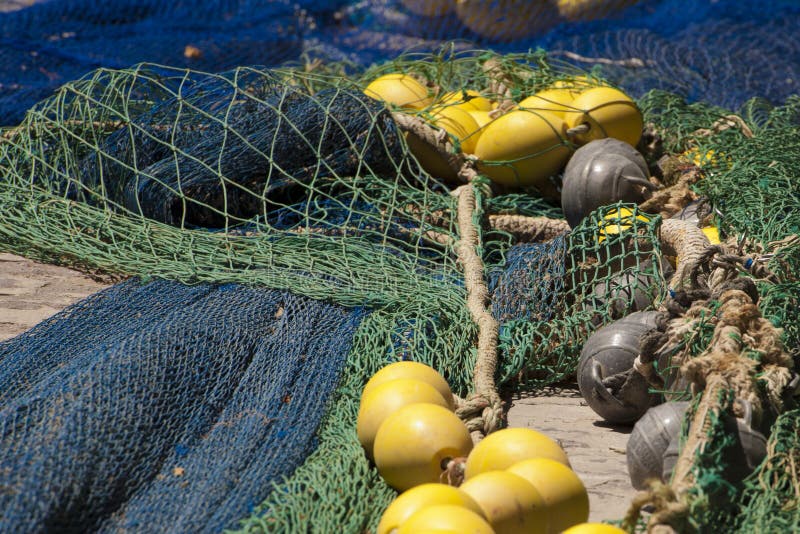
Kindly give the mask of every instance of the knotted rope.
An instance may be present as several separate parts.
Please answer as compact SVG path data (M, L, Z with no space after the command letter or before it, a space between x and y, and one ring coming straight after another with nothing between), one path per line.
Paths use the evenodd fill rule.
M477 229L481 224L482 214L479 196L491 190L477 172L473 158L454 152L446 134L418 118L400 113L394 113L399 129L413 133L428 144L444 158L464 184L451 192L457 199L457 211L456 216L459 238L454 247L459 261L463 269L467 296L467 306L474 323L478 326L478 341L476 362L473 373L474 392L465 399L456 398L456 414L464 421L475 442L504 425L503 403L497 391L494 377L497 364L497 351L499 324L490 312L490 295L484 276L484 265L479 253L480 239ZM519 235L534 238L558 234L566 230L562 222L545 218L500 216L493 219L495 225Z
M460 187L456 192L458 201L457 220L460 238L456 245L456 251L464 272L465 284L467 292L467 306L473 320L478 327L478 342L476 362L473 373L474 393L457 403L456 414L464 420L475 442L504 425L503 403L497 391L494 378L497 364L497 351L499 324L490 311L490 296L484 277L484 264L478 252L480 241L476 227L479 221L478 187L473 183L480 179L471 162L467 161L461 171L462 177L470 181L469 185Z
M644 339L641 347L651 361L684 346L673 358L673 364L680 364L680 375L695 395L701 394L698 408L692 416L686 441L680 452L668 492L659 484L638 495L632 504L626 519L626 526L633 528L644 504L651 503L656 510L648 522L648 532L680 532L686 524L691 489L695 483L695 462L708 444L711 421L730 409L738 418L744 416L742 403L722 402L726 397L746 400L752 408L754 422L761 418L764 398L780 411L783 390L790 382L793 362L782 346L781 331L761 316L757 306L758 294L752 279L737 276L753 259L726 253L721 247L705 247L700 251L686 249L694 240L682 225L675 225L668 235L672 240L670 245L678 257L688 253L689 258L675 276L680 278L671 285L680 288L671 297L678 302L669 309L677 316L664 331L656 331ZM691 348L684 342L701 320L711 320L714 325L714 333L708 346L699 356L691 358ZM764 267L761 273L766 279L772 275ZM710 306L711 301L719 304L714 312ZM759 354L757 359L749 357L751 353ZM664 343L660 349L654 350L659 342ZM679 237L683 237L685 242L674 241ZM685 304L691 306L683 313Z

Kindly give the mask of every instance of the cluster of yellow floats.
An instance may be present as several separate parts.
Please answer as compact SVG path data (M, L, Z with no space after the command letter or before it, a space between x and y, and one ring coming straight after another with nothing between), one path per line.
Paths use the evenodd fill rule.
M413 14L430 17L456 16L462 24L479 35L490 39L503 40L519 39L535 35L565 21L587 21L601 18L609 13L634 4L637 0L541 0L534 2L527 0L402 0L402 4Z
M611 136L635 147L641 137L643 126L642 114L633 100L619 89L601 85L588 77L580 76L568 81L556 82L553 86L528 96L501 113L496 109L500 104L472 89L432 96L425 85L410 74L393 73L379 77L366 87L365 94L409 113L417 114L433 126L446 130L460 151L477 157L479 171L497 184L509 186L536 186L544 195L553 195L554 189L548 179L563 169L573 152L573 147ZM427 172L442 179L453 179L455 173L435 150L412 134L406 135L409 148Z
M609 525L586 523L589 513L589 499L584 485L571 468L567 456L558 443L541 433L526 428L509 428L492 433L475 446L465 425L454 412L454 399L446 380L431 367L415 362L397 362L382 369L371 378L363 390L357 425L358 439L386 482L401 493L384 512L376 534L465 533L484 534L527 533L614 534L622 531ZM454 460L463 462L463 482L458 488L445 483L447 470Z

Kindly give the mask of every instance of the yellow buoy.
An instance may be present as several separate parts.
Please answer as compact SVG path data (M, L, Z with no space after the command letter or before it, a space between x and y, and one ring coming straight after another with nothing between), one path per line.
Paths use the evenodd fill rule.
M708 226L701 229L708 239L711 245L720 245L721 241L718 227L714 226Z
M512 465L521 461L533 458L549 458L569 466L568 458L559 444L547 436L531 429L523 428L506 428L490 434L476 445L474 449L467 459L465 470L465 476L467 480L484 472L496 470L504 470Z
M539 92L524 99L519 103L518 108L523 109L529 109L537 111L546 111L563 119L570 113L581 112L572 106L573 100L581 93L573 88L551 88Z
M548 178L559 171L568 160L571 152L564 140L566 128L564 121L557 116L547 112L537 112L522 110L513 110L494 120L484 128L476 145L474 154L479 158L478 170L496 183L513 186L537 186L546 194L551 193L552 187L548 182Z
M478 125L480 129L483 129L494 119L490 116L489 111L471 110L469 112Z
M440 105L457 106L467 111L490 111L492 108L492 103L486 98L476 91L472 90L457 91L446 93L442 98Z
M532 2L528 0L458 0L456 4L456 13L461 22L470 29L481 36L489 39L501 41L508 41L537 35L548 29L558 22L559 18L557 8L549 2Z
M606 214L598 223L599 231L598 243L602 243L608 236L616 235L631 230L637 220L646 223L650 221L650 218L642 214L637 214L634 218L633 211L629 208L620 208L618 209L613 209Z
M386 419L379 428L374 443L374 459L379 473L387 484L399 491L404 491L420 484L438 482L450 459L467 456L472 448L472 440L466 426L453 412L435 404L413 404L401 408Z
M567 114L566 120L568 127L572 128L582 125L588 126L588 131L574 136L573 141L578 144L585 144L593 140L611 137L621 140L633 146L637 144L642 135L643 125L643 117L636 103L622 91L609 87L596 87L583 92L573 101L572 106L584 112Z
M395 106L410 109L423 109L431 105L433 101L424 85L410 75L398 73L394 73L381 76L368 84L364 91L366 95L377 100L381 100Z
M357 436L368 457L372 459L374 440L381 423L390 415L404 406L416 403L425 403L436 404L448 409L448 405L443 396L434 387L420 380L408 379L397 379L380 385L372 389L367 396L363 395L357 419Z
M469 479L460 486L461 490L472 497L482 509L488 521L497 534L546 534L548 522L547 510L543 498L533 485L518 475L505 471L488 471Z
M480 128L475 120L469 112L462 108L457 106L441 106L431 110L432 125L433 124L444 129L459 141L462 153L473 153L475 149L476 143L481 134Z
M587 521L589 516L589 500L587 491L581 480L571 469L559 462L546 458L535 458L516 463L507 469L507 472L517 475L529 482L537 489L542 498L547 509L550 520L548 532L554 534L561 532L571 526Z
M426 507L438 505L451 505L468 509L483 517L483 511L473 498L457 488L442 483L431 483L417 486L410 489L398 496L387 508L384 512L377 528L377 534L390 534L394 529L398 528L416 512Z
M418 534L433 531L456 532L460 534L495 534L493 529L486 520L477 513L462 507L451 505L437 505L423 508L412 515L398 529L397 534Z
M456 170L448 164L441 154L415 134L412 132L405 132L405 137L409 150L417 160L426 173L434 177L449 182L454 182L458 180L458 175Z
M431 17L438 16L442 16L452 12L455 3L451 0L401 0L401 3L410 11L418 15Z
M429 366L422 363L411 361L400 361L388 365L382 368L373 375L365 386L362 392L362 398L368 395L372 389L382 384L396 379L405 378L419 380L427 383L435 388L443 397L446 401L449 408L453 410L455 406L452 393L446 380L436 370Z
M580 21L589 21L603 18L619 10L635 4L638 0L557 0L557 6L560 15L566 19L573 22Z
M589 88L600 86L601 84L598 80L586 75L580 75L571 77L560 80L554 82L551 87L559 89L566 88L571 89L579 93Z
M598 523L582 523L566 530L561 534L626 534L626 531L608 524Z

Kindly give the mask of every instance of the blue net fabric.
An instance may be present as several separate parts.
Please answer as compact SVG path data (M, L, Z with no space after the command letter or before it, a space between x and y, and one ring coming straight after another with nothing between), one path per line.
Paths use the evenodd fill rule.
M364 314L360 309L349 310L283 292L232 285L192 287L162 280L144 284L132 279L82 301L17 338L0 344L0 519L0 532L69 531L153 531L214 532L233 527L270 493L271 483L291 474L316 447L315 434L348 353L352 337Z
M520 17L520 2L505 0L484 1L500 18L491 32L477 33L452 12L442 16L423 16L410 11L401 0L328 1L250 0L111 0L39 0L28 7L12 9L32 1L10 3L0 15L0 125L17 124L31 105L51 94L55 88L98 67L122 68L144 61L217 73L241 65L273 66L305 57L350 61L356 69L390 58L406 50L433 51L454 40L456 48L489 48L501 52L522 52L539 47L583 67L602 66L606 75L637 96L654 87L673 91L692 99L735 108L751 97L764 97L778 104L797 91L800 80L800 45L793 37L800 25L800 4L794 0L769 0L755 4L738 0L641 0L597 0L589 14L570 21L554 12L542 14L546 22L530 34L520 35L511 22Z
M560 237L546 243L528 243L513 245L506 254L506 260L503 267L490 273L489 278L489 289L492 295L492 312L496 319L502 322L515 320L536 321L548 321L555 315L559 308L565 286L566 256L566 238Z

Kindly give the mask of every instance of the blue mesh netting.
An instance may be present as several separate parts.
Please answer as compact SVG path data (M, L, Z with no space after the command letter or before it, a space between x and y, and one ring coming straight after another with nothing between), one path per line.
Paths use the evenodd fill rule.
M492 295L492 310L494 317L503 322L512 320L547 321L551 319L558 309L565 283L565 270L566 238L560 237L546 243L516 244L507 252L505 266L489 274L489 289Z
M544 10L538 18L547 22L528 34L507 39L514 32L513 23L527 9L540 9L546 3L525 3L500 0L486 1L498 18L494 35L482 35L464 24L454 13L431 18L413 13L400 0L330 1L249 0L116 0L102 3L95 0L41 0L29 7L13 10L28 1L11 3L0 16L0 124L16 124L33 103L51 94L54 88L99 66L119 68L146 61L206 71L220 71L244 64L274 65L299 59L304 55L352 62L356 68L392 57L405 50L431 51L454 39L460 48L479 47L508 52L540 47L586 68L600 63L608 76L638 96L649 88L661 88L728 107L736 107L754 95L780 102L797 91L800 75L800 46L794 36L800 24L800 4L795 0L770 0L756 4L734 0L643 0L628 8L634 1L598 0L592 12L570 22L551 10Z
M67 531L156 531L207 532L233 526L269 493L271 482L291 474L315 447L315 434L363 313L282 292L231 285L191 287L161 280L143 285L132 279L84 300L15 339L0 344L0 511L0 532Z

